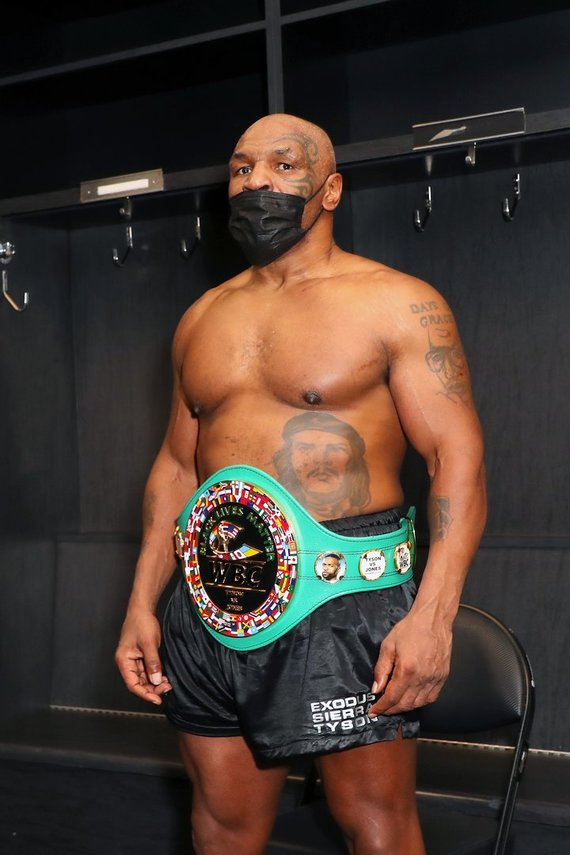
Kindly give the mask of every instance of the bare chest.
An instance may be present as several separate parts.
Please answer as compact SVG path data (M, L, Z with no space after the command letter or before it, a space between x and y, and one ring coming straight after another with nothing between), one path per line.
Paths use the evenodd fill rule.
M188 401L202 410L213 410L232 396L248 392L263 393L275 400L294 406L317 404L330 408L349 406L369 390L385 383L386 361L382 347L378 345L376 331L367 326L363 318L349 312L339 312L338 307L323 305L291 308L282 304L269 311L263 306L240 311L238 305L231 311L210 313L197 325L189 339L184 359L183 376L184 390Z

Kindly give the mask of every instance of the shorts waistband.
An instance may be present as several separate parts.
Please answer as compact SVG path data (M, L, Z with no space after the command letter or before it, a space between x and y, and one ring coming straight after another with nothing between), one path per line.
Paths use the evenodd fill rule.
M357 537L388 533L398 529L403 515L398 507L361 515L356 515L321 521L320 524L331 531L350 537Z
M179 517L175 538L193 600L206 628L222 645L241 650L255 649L275 640L325 602L337 596L399 585L412 578L415 558L414 508L398 519L395 531L350 536L330 530L329 525L345 527L367 530L375 514L318 523L287 490L267 473L250 466L230 466L219 470L207 479L190 499ZM379 513L393 516L394 510Z

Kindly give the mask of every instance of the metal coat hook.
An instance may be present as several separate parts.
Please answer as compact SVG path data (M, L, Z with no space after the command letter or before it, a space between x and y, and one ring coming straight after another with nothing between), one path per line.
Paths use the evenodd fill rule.
M2 292L4 297L13 309L18 312L22 311L29 305L29 293L24 291L23 306L17 303L9 292L8 287L7 269L2 269ZM7 265L16 253L15 246L10 242L0 243L0 260L3 265Z
M425 212L423 218L419 209L416 209L414 215L414 226L417 232L423 232L425 228L428 219L432 211L432 190L430 185L428 185L425 195Z
M475 167L476 163L477 146L477 142L475 141L471 143L468 149L468 152L465 158L465 164L470 167Z
M24 291L23 305L18 305L10 294L8 290L7 272L4 268L2 271L2 292L4 297L15 311L21 312L29 305L29 293Z
M193 253L197 245L201 238L201 225L200 218L198 215L196 219L194 231L194 240L190 249L185 239L180 239L180 249L181 255L185 258L189 258Z
M514 218L516 209L521 197L520 182L520 173L516 173L513 179L514 198L513 198L512 204L507 197L502 200L502 214L505 221L510 223Z
M119 259L118 250L113 247L113 261L116 266L122 267L124 264L133 246L133 238L132 227L129 222L126 227L126 235L127 247L121 260ZM128 196L119 210L120 216L128 222L132 219L132 204L131 200Z

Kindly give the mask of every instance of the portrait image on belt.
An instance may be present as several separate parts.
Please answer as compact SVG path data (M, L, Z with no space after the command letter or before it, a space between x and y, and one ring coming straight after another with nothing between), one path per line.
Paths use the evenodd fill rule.
M204 263L195 274L206 289L183 313L172 338L171 408L166 431L148 475L143 496L141 545L114 660L127 688L138 698L162 709L177 734L182 760L192 786L191 824L194 855L264 855L293 758L316 757L330 811L352 854L426 855L414 791L420 709L437 698L449 673L454 625L465 580L487 521L483 434L472 392L468 359L448 296L432 283L377 260L341 249L334 236L335 216L343 197L343 176L330 135L307 117L278 113L259 117L228 145L227 230L200 246L204 254L233 238L244 258L225 282L205 281L214 266ZM423 461L429 493L421 520L422 572L415 575L414 509L424 485L404 487L401 472L409 448ZM360 210L353 241L373 246L379 224ZM203 197L204 208L219 205L219 198Z
M346 572L346 561L343 555L337 552L326 552L319 555L315 563L315 571L318 577L324 581L333 584L342 580Z

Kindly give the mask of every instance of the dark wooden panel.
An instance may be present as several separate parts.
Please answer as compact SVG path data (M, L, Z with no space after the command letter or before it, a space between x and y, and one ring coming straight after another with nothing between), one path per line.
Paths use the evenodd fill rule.
M72 348L71 312L67 260L67 236L64 230L18 224L1 224L0 240L10 239L16 246L16 255L6 267L10 292L20 304L25 290L30 292L30 305L21 313L15 312L4 299L0 300L0 385L3 417L0 421L0 470L2 474L2 488L0 492L0 530L4 533L46 533L75 527L77 517L77 454L75 436L75 396Z
M192 855L190 827L188 819L190 790L187 782L183 779L81 768L63 768L55 763L3 761L0 773L0 838L4 843L3 851L23 855L172 855Z
M0 100L5 131L0 141L0 153L9 166L2 184L2 195L6 197L55 191L76 186L82 181L161 167L167 172L226 163L243 128L267 112L265 44L264 31L255 32L196 45L163 54L159 52L98 68L85 68L72 74L60 74L1 89Z
M0 576L2 587L2 595L0 599L0 671L2 683L3 699L0 708L0 718L7 718L26 709L43 706L48 703L51 665L51 648L53 625L53 604L55 573L55 557L53 545L49 540L0 540Z
M126 710L155 713L156 708L137 699L126 690L114 662L114 654L120 631L131 586L138 550L137 543L105 542L94 543L78 540L59 543L57 555L57 581L54 617L53 671L51 694L51 703L63 706Z
M567 605L570 601L570 552L558 550L502 549L481 549L474 560L463 594L463 601L483 608L493 613L513 630L525 648L533 668L536 685L536 714L531 739L531 747L570 751L570 740L567 711L570 705L570 684L567 678L566 652L570 646L570 624L568 620Z
M520 107L536 112L565 107L570 76L567 47L570 30L570 11L541 8L511 9L511 15L521 14L521 20L493 22L494 13L479 11L485 4L478 4L476 10L454 2L419 4L412 1L369 5L360 9L350 8L333 15L288 23L284 28L286 110L315 120L331 131L337 144L400 135L410 132L412 124Z
M143 487L164 433L169 409L172 373L170 354L172 335L185 309L205 291L244 266L226 232L225 222L202 212L202 241L189 260L180 257L179 237L191 240L194 217L137 222L135 198L133 220L134 248L122 269L112 264L111 247L117 247L121 256L125 245L125 229L117 216L117 223L106 227L74 230L71 241L71 265L74 289L81 494L81 526L83 531L139 531Z
M331 49L330 40L322 37L323 22L318 22L317 27L319 34L316 39L311 32L308 37L303 28L290 27L284 29L283 47L285 112L304 117L321 126L329 133L335 145L351 141L351 126L349 114L349 93L346 74L346 59Z
M531 16L522 20L477 27L459 32L448 33L447 8L446 3L439 21L440 33L427 38L423 32L408 40L405 32L399 43L377 48L381 36L371 28L352 48L348 58L349 96L351 107L351 134L353 139L369 139L379 136L390 136L408 131L414 123L443 120L456 116L465 116L524 106L530 113L566 106L570 71L567 46L570 29L570 13L568 9L547 14ZM424 12L431 17L432 8Z

